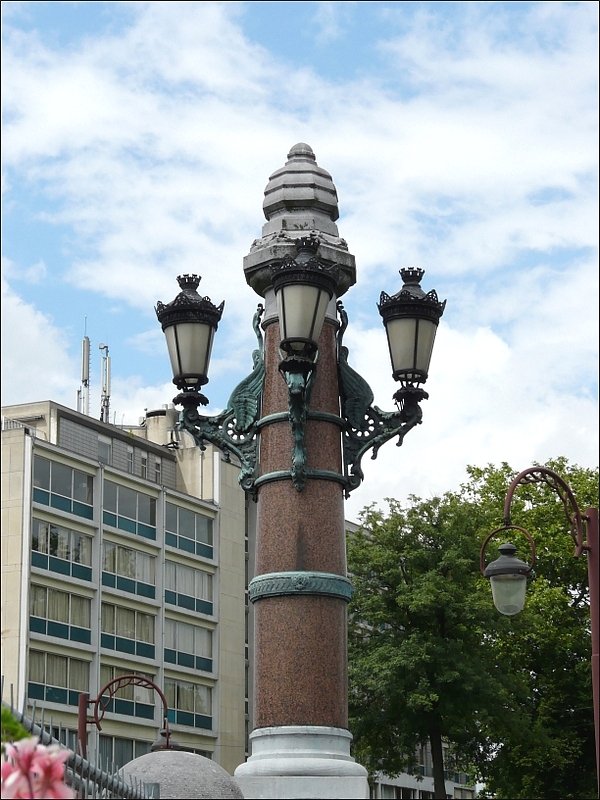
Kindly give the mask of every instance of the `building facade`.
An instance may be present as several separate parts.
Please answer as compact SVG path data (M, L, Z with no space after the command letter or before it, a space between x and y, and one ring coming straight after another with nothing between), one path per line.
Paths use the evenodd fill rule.
M245 758L245 563L246 517L244 496L237 483L237 469L210 448L201 452L186 434L175 434L176 411L168 407L147 414L136 429L124 429L98 421L50 401L2 408L2 673L18 704L33 704L70 733L69 746L76 747L78 695L87 691L93 700L111 680L132 672L149 679L166 693L172 737L177 743L214 759L231 773ZM131 685L120 689L108 706L99 731L88 724L88 751L122 764L148 751L162 725L162 706L153 688Z

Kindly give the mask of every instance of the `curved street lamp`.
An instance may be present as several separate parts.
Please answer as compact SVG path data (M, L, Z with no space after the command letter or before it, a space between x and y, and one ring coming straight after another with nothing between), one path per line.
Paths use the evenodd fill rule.
M127 686L143 686L151 689L159 695L163 708L163 725L158 734L157 738L150 748L151 752L169 749L177 750L184 749L171 739L171 733L168 718L168 706L166 698L162 690L150 679L132 673L123 675L108 682L100 689L96 698L91 699L88 693L83 692L79 693L78 710L78 726L77 731L82 757L87 758L87 724L92 723L100 732L103 718L117 691ZM92 715L88 717L87 710L90 703L92 707Z
M526 530L511 524L511 505L515 491L520 486L539 483L545 483L559 495L570 527L570 533L575 545L575 558L586 553L588 568L592 649L592 682L597 776L599 795L600 789L600 619L598 508L590 508L582 512L569 485L554 471L546 467L534 466L521 471L513 480L507 491L504 506L504 525L491 532L483 542L480 553L480 569L483 575L490 579L494 604L500 613L509 616L520 612L524 606L527 577L531 574L535 560L535 545L531 536ZM516 548L508 542L500 547L501 556L485 567L485 552L490 539L497 534L507 533L512 530L517 530L524 534L529 542L532 555L532 565L528 564L515 557Z

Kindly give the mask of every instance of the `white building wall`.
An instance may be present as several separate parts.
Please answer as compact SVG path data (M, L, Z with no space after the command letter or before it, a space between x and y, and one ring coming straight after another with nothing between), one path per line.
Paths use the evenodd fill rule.
M89 694L95 699L108 667L145 673L162 689L171 681L212 689L212 727L204 728L172 721L171 727L175 741L214 757L230 773L244 760L244 495L236 486L237 470L208 451L204 454L191 442L184 455L169 446L173 413L140 426L135 434L97 421L50 402L3 408L2 463L2 671L7 686L24 696L31 659L25 655L34 650L36 665L43 651L45 660L65 658L89 664ZM94 507L88 519L52 505L54 499L36 503L31 497L32 457L38 456L93 479ZM37 552L38 566L31 565L31 513L38 519L92 538L92 581L64 573L73 567L65 557L53 560L62 572L38 564L45 557ZM105 478L113 484L156 501L156 538L150 538L106 523L106 503L102 496ZM125 589L103 583L103 547L106 543L155 558L155 598L138 594L139 582ZM150 616L155 619L154 657L102 646L102 604L136 612L134 638ZM48 627L49 617L31 619L27 590L38 585L36 597L63 599L66 593L90 600L89 641L74 641L72 628ZM147 702L156 705L153 720L127 714L107 713L103 721L101 736L114 737L114 747L138 757L155 739L163 718L157 694ZM166 620L213 631L212 670L203 661L200 668L164 661ZM192 553L168 543L165 531L165 503L192 513L197 520L212 519L214 550ZM195 611L164 600L166 562L176 563L189 572L190 567L212 579L212 609L196 599ZM75 705L37 698L36 705L73 732L77 726L77 709ZM103 443L102 452L122 453L116 466L98 462L98 437ZM145 477L139 473L142 460L135 458L131 472L125 455L131 446L144 457ZM89 724L89 747L93 750L101 735ZM133 637L120 637L124 646L138 648ZM180 490L195 483L197 495ZM157 441L141 438L151 432ZM139 688L134 691L142 697L146 689ZM82 601L70 599L74 609ZM42 630L29 630L32 623ZM214 501L222 496L221 507Z

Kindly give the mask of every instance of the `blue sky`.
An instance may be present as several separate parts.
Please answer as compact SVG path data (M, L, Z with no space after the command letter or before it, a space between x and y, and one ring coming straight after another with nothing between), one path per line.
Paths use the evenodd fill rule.
M293 144L307 141L336 184L340 208L339 230L357 260L357 283L343 299L351 321L345 336L352 365L371 383L378 406L391 411L394 388L377 303L380 291L397 292L401 266L425 268L424 288L448 300L433 356L423 425L409 435L400 451L390 443L365 468L366 480L348 503L348 516L386 497L427 496L459 487L467 464L510 463L516 470L561 454L584 467L598 465L598 5L594 2L169 2L2 2L2 404L52 399L75 408L81 373L80 347L84 332L91 338L91 414L100 417L100 344L108 344L112 365L111 421L130 422L174 397L165 345L154 314L154 303L174 298L178 273L202 274L201 292L226 305L215 343L207 393L215 413L252 366L252 315L259 299L243 280L242 260L261 231L263 192L270 174L283 165Z

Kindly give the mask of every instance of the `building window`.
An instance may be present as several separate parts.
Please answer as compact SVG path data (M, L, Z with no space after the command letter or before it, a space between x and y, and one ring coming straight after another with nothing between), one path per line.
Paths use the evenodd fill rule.
M213 522L212 518L194 512L167 502L166 507L165 534L165 543L191 553L213 559Z
M141 453L141 463L140 474L143 479L147 479L148 475L148 457L146 453Z
M28 697L32 700L39 700L77 706L80 691L89 691L89 662L78 659L46 652L30 649L29 654L29 670Z
M67 639L88 644L91 644L91 600L88 598L55 589L56 588L32 584L30 591L30 610L29 627L31 632Z
M116 713L151 720L155 720L155 704L160 705L160 699L155 691L151 687L129 684L118 689L109 700L108 695L102 697L102 704L107 713ZM154 676L130 669L125 669L107 665L101 663L100 672L101 689L113 680L126 675L134 674L154 682Z
M160 485L162 482L162 462L160 458L156 457L154 466L155 470L155 482Z
M165 602L200 613L213 615L213 575L204 571L192 568L185 565L167 560L165 564Z
M165 619L164 640L164 662L199 670L212 671L213 666L212 655L212 630L169 619Z
M92 577L91 561L92 557L92 537L74 530L38 519L33 517L32 528L32 566L53 571L68 576L90 581Z
M181 681L165 678L165 695L169 709L168 716L170 722L208 730L212 729L212 688L204 685L185 681Z
M152 540L156 540L156 499L145 494L115 483L104 480L104 508L103 517L104 523L120 529Z
M100 435L98 437L98 458L99 462L108 465L112 464L112 440L108 437Z
M99 738L99 749L100 761L97 763L106 764L114 764L115 768L119 769L132 760L149 753L152 742L139 740L133 740L129 738L114 737L101 734Z
M132 475L134 471L134 448L131 446L127 446L127 472Z
M40 456L34 456L34 485L33 498L35 502L90 519L93 519L93 476L64 464L47 459Z
M109 587L155 599L155 570L156 558L149 554L113 543L105 540L103 546L102 584Z
M66 747L74 752L77 752L78 738L77 731L62 727L63 726L52 726L50 731L53 738L57 739L59 741Z
M153 659L155 655L155 616L125 607L102 602L101 611L101 645L105 648L138 656Z

